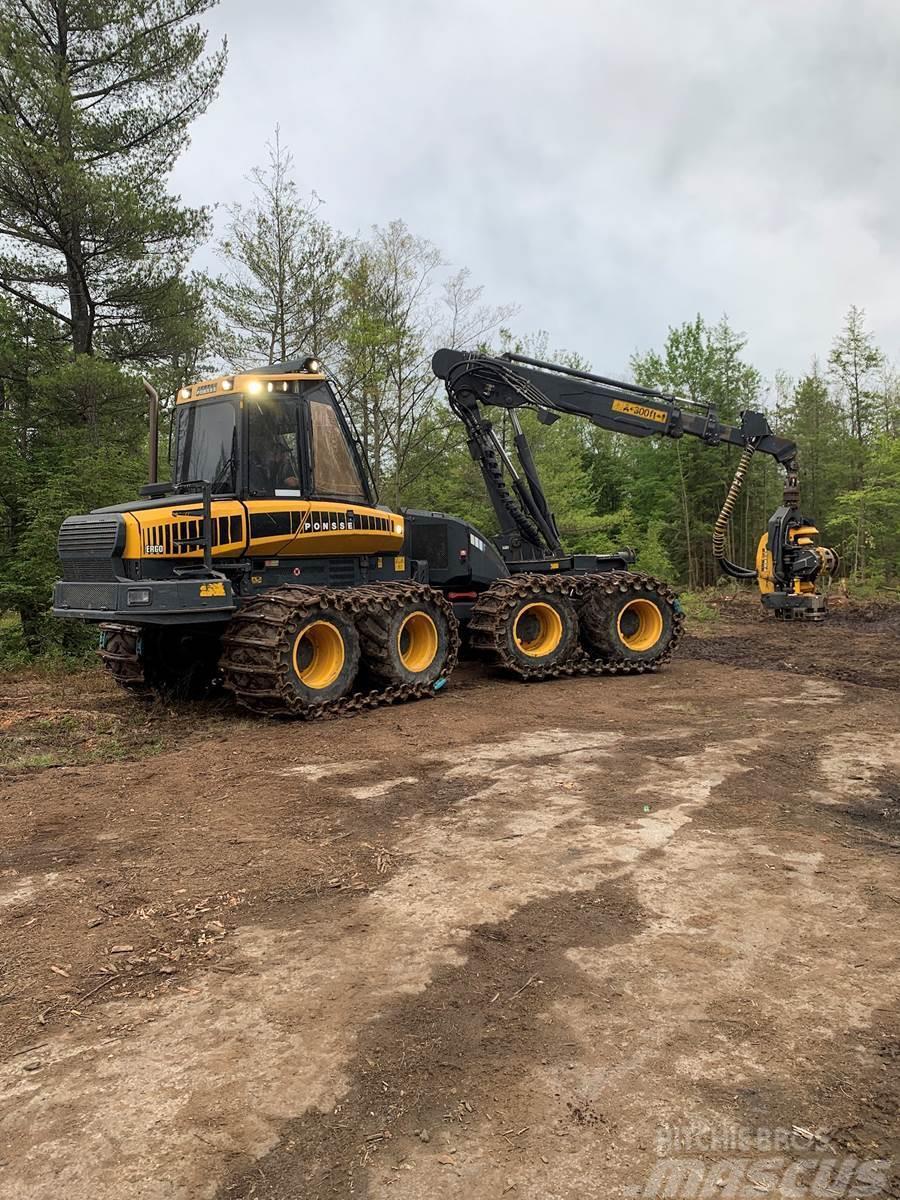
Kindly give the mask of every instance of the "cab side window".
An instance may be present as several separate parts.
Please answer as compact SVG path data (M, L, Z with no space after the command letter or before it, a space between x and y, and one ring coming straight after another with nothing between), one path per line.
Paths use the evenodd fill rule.
M314 490L316 494L353 501L364 501L365 494L353 456L347 442L345 433L330 397L320 399L310 393L309 404L313 465Z

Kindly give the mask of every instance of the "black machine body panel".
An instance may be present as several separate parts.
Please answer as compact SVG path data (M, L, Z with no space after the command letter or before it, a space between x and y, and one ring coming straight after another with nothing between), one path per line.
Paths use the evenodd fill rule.
M407 537L407 553L410 559L419 564L420 575L423 564L427 564L427 581L433 586L451 593L455 591L482 591L497 579L508 576L509 570L501 555L488 537L464 520L444 513L416 510L405 510Z

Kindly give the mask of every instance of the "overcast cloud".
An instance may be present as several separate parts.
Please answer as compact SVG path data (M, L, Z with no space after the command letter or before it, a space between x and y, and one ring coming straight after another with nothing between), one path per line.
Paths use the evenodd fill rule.
M295 157L299 187L325 199L324 216L349 233L400 217L486 286L486 300L520 304L517 329L549 329L552 344L579 350L601 371L622 371L632 351L660 345L667 328L700 312L713 321L724 312L750 336L750 357L765 371L802 371L813 353L824 354L850 303L864 306L884 349L900 358L900 153L900 4L895 0L290 0L224 0L209 20L213 35L230 37L230 61L219 98L195 127L192 145L177 168L173 185L191 202L240 200L250 168L262 162L276 122Z

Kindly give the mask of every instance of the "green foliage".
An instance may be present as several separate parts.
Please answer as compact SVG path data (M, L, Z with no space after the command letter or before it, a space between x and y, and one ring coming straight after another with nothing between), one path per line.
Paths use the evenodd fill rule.
M239 369L311 354L329 360L340 339L343 289L351 243L315 215L316 198L303 202L291 174L294 160L281 143L277 127L267 169L256 168L250 175L251 201L230 207L227 232L218 249L227 271L216 285L216 302L222 324L222 355Z
M828 527L849 558L854 578L877 585L900 577L900 439L883 435L872 446L866 460L866 479L860 488L844 490L835 497L832 514Z
M688 438L671 446L647 439L623 450L631 483L626 490L633 510L659 522L677 575L693 588L714 583L718 571L711 557L711 532L737 463L737 453L729 448L716 451ZM651 352L633 357L632 366L637 383L683 396L694 404L714 406L721 420L735 421L742 409L758 408L761 383L759 372L743 360L746 338L732 330L725 317L712 327L699 316L694 321L670 329L662 353ZM732 524L730 557L746 561L755 549L755 537L768 500L765 484L757 473L744 494L744 510Z
M882 399L877 390L876 375L884 365L885 357L866 329L864 311L853 305L848 311L844 328L833 344L829 357L829 368L849 417L850 435L863 448L868 440L880 430L882 418ZM863 456L854 456L857 473L862 476Z
M205 34L196 21L216 0L72 0L30 4L0 0L0 289L29 310L50 316L76 354L100 351L120 361L154 362L193 340L198 290L183 278L186 263L207 226L205 211L185 208L164 191L164 181L187 139L188 126L213 99L225 60L225 47L204 60Z
M67 515L133 497L142 480L146 455L146 423L140 385L114 364L84 355L19 385L24 395L27 388L27 404L15 405L0 421L0 460L4 479L14 480L4 504L5 535L0 544L0 609L19 612L26 647L34 654L52 642L80 649L84 639L77 627L55 623L49 628L45 616L58 567L54 548L59 525Z
M846 427L840 403L829 389L826 379L819 373L818 364L814 361L809 373L803 377L792 391L781 415L781 430L797 441L802 469L804 503L823 528L829 523L836 494L850 484L850 471L846 448Z

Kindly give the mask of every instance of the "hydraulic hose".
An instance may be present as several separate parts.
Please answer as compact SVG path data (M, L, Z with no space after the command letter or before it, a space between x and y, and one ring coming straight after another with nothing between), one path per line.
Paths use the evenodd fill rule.
M725 556L727 535L735 505L742 489L753 456L757 448L755 442L750 442L744 447L734 476L715 523L712 538L712 550L714 558L723 572L734 578L743 579L756 579L756 570L739 566L729 561Z

